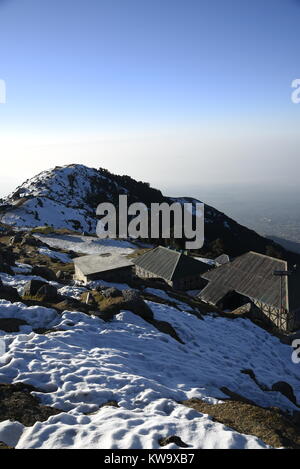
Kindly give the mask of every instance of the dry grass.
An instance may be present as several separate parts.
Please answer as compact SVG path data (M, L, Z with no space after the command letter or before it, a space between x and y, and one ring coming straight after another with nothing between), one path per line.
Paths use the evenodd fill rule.
M14 384L0 384L0 421L10 420L13 421L17 421L28 427L33 426L37 421L41 422L47 420L50 416L59 414L59 413L63 412L57 409L42 405L39 403L38 399L31 394L32 391L38 391L31 386L20 383Z
M291 417L282 414L278 409L272 408L268 409L249 404L231 400L227 401L222 404L211 405L204 402L199 399L190 399L181 403L184 405L192 408L203 414L207 414L217 421L243 434L254 435L270 446L277 448L283 447L296 449L300 449L300 428L293 421Z

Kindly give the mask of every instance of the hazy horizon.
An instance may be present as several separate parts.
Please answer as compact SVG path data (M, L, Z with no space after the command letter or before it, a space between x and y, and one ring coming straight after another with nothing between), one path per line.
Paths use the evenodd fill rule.
M291 82L300 76L300 70L296 53L300 45L299 29L300 3L295 0L272 0L245 2L238 0L189 1L175 0L144 2L136 0L90 0L87 4L77 0L56 0L41 3L37 0L9 1L0 0L0 40L4 45L1 56L0 79L5 80L7 89L6 104L0 104L0 146L3 163L1 173L1 192L2 196L26 179L47 168L75 162L94 167L104 166L113 172L148 181L155 186L237 183L288 184L297 182L300 168L298 152L300 141L299 128L300 106L291 102Z

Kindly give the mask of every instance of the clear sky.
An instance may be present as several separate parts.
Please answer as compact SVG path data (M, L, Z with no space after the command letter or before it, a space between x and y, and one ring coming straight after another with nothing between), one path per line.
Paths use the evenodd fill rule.
M25 179L46 168L76 162L96 167L102 166L112 171L148 181L166 191L223 182L244 182L295 183L299 178L300 106L291 102L291 82L300 76L300 0L0 0L0 41L1 47L0 78L6 81L8 102L0 105L1 197Z

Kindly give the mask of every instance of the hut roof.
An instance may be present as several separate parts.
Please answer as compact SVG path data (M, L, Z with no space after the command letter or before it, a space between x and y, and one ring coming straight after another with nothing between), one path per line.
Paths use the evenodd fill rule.
M133 261L135 265L164 279L170 281L195 275L205 273L210 267L208 264L201 262L179 252L160 246L151 250L140 256Z
M83 256L73 259L75 267L79 268L81 272L85 275L90 275L121 268L131 266L132 264L131 260L125 257L120 255L106 254L102 254L98 255L89 255Z
M287 270L287 262L283 260L277 259L251 251L242 255L231 262L216 268L203 274L202 277L209 281L208 285L200 292L199 297L206 302L216 305L228 292L234 291L240 294L263 303L277 308L281 308L281 277L273 275L275 270ZM282 289L283 295L283 305L288 310L288 287L287 278L283 276L283 285Z

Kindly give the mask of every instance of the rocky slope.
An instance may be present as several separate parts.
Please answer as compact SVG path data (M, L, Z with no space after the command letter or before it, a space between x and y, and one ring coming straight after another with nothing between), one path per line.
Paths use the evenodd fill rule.
M58 230L50 235L35 234L2 227L0 240L0 449L56 448L159 449L252 448L285 447L300 448L299 407L300 403L299 366L291 361L293 348L281 340L244 317L226 317L194 298L148 280L133 279L130 285L100 281L83 286L74 284L72 258L85 252L134 254L135 245L126 241L111 241L77 235Z

